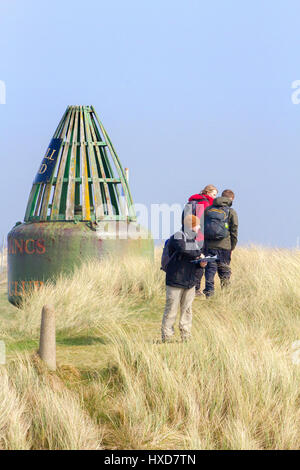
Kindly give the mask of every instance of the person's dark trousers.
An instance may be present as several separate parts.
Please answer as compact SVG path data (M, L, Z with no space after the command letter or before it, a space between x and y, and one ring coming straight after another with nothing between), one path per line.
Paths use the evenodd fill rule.
M201 282L204 272L204 268L201 268L201 267L197 270L196 275L196 291L199 291L200 290Z
M228 286L230 282L231 271L230 267L231 255L231 250L219 249L207 249L205 255L213 256L217 255L217 261L212 262L208 262L205 271L206 286L203 292L208 298L214 294L214 279L217 272L220 279L221 285L222 288Z

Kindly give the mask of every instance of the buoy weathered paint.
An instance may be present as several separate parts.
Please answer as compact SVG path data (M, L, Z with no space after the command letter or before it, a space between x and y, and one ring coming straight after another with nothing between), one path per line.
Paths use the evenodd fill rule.
M47 149L32 186L23 223L19 223L8 233L8 297L10 302L17 305L28 292L41 286L48 280L55 280L56 276L62 273L68 273L81 263L91 259L101 259L106 253L133 253L153 257L154 246L151 234L137 223L136 216L127 178L114 148L97 114L92 106L68 106Z

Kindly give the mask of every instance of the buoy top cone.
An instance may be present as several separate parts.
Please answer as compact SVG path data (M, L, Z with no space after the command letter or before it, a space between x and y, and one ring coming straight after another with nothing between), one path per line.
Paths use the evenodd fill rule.
M92 106L68 106L54 134L34 180L25 215L25 222L70 221L96 221L104 219L115 220L136 220L127 179L114 148L97 114Z

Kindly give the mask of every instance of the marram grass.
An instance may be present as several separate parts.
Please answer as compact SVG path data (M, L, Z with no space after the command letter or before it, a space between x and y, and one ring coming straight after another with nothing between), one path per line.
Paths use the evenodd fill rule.
M300 253L295 251L248 247L235 250L232 262L232 286L226 291L217 290L215 297L208 301L197 298L193 305L194 316L192 340L188 343L157 344L164 305L164 274L159 269L159 251L154 263L138 258L120 260L108 259L99 264L86 264L67 279L61 278L55 286L49 285L31 295L17 313L3 323L1 334L7 339L9 362L0 368L0 449L284 449L300 449L300 361L293 345L300 337ZM41 310L45 302L54 304L57 318L58 358L58 372L48 372L31 349L14 352L20 342L30 345L38 340Z

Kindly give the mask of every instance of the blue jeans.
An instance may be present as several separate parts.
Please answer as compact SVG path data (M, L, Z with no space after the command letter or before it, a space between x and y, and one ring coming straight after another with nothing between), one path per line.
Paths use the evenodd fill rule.
M208 262L205 269L205 273L206 285L204 291L206 297L211 297L214 293L214 281L215 275L217 272L220 279L221 284L221 288L229 286L230 281L231 271L230 267L231 255L231 250L219 249L206 249L205 255L213 256L217 255L218 258L217 261L212 262Z

